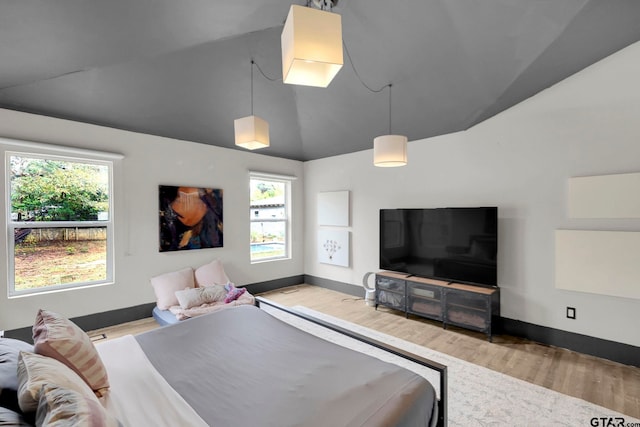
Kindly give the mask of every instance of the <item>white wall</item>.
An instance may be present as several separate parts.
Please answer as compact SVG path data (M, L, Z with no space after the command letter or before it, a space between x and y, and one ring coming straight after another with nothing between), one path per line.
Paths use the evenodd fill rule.
M499 279L503 317L639 346L640 334L635 326L640 318L640 300L555 289L554 280L554 230L563 228L640 231L640 220L568 219L566 210L568 177L640 171L640 92L638 84L640 73L640 43L636 43L495 117L465 132L410 142L408 148L408 166L400 168L377 168L373 166L371 150L305 163L305 274L360 285L364 273L378 270L378 211L382 208L498 205L499 209ZM318 228L316 218L316 200L318 191L351 190L352 263L350 268L318 264L315 237ZM565 317L566 306L577 307L577 317L574 321Z
M9 299L7 295L7 248L3 237L0 253L0 329L8 330L32 325L38 308L45 308L73 317L153 302L155 298L149 282L149 277L189 266L196 267L218 258L223 261L227 274L238 285L263 281L303 274L303 176L302 162L275 158L253 153L176 140L0 109L0 137L121 153L125 158L115 169L114 177L116 190L114 219L116 227L115 256L115 281L113 285ZM159 253L158 220L158 188L161 184L221 188L223 192L224 248ZM269 263L249 264L249 169L300 177L293 184L293 211L294 223L293 259ZM0 223L4 223L7 211L5 196L0 198ZM2 158L2 188L4 188L4 150L13 148L0 143Z

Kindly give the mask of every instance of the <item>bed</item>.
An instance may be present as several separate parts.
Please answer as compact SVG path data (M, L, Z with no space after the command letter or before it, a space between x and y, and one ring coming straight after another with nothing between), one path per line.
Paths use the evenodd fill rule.
M409 370L327 341L299 329L275 317L259 307L282 310L347 335L356 340L367 340L362 336L256 296L256 306L244 305L200 316L134 336L129 335L94 345L108 374L110 391L101 393L100 401L111 421L98 425L111 426L265 426L423 426L446 425L446 367L392 348L386 350L432 368L440 373L439 400L433 386L421 376ZM373 347L386 347L382 343L372 342Z

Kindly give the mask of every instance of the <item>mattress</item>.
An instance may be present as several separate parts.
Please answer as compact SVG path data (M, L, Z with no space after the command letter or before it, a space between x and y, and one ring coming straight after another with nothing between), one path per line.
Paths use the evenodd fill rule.
M218 426L360 426L430 426L437 415L437 401L435 391L429 382L414 372L329 342L296 328L253 306L241 306L219 311L135 336L136 341L152 365L167 382L207 424Z
M175 315L168 310L160 310L156 305L153 309L152 314L153 317L157 322L160 326L164 326L172 324L179 322Z

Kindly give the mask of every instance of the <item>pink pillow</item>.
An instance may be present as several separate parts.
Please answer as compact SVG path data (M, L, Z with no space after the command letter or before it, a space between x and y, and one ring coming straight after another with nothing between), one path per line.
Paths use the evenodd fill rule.
M109 387L109 383L106 369L94 345L89 336L71 321L55 313L40 309L33 327L34 353L53 358L64 364L79 375L82 380L100 397Z
M173 306L179 305L179 301L176 297L175 292L194 287L194 276L192 267L187 267L187 268L174 272L164 274L151 278L151 285L153 286L156 298L158 308L162 310L166 310Z
M215 285L225 285L230 281L226 274L221 261L216 259L211 262L200 267L195 270L195 279L198 287L203 287Z

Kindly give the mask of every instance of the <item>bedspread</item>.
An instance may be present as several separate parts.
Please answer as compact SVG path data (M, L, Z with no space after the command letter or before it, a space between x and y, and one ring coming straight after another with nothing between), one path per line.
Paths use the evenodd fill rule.
M423 377L403 368L323 340L286 323L253 306L242 306L227 310L222 310L138 335L134 337L152 364L163 377L209 425L221 427L230 426L303 426L307 427L342 426L429 426L437 412L435 390Z
M168 309L176 316L177 320L181 321L186 319L195 317L225 308L234 307L240 305L253 305L255 301L254 296L247 292L245 292L237 299L228 303L221 301L203 304L199 306L187 309L183 309L179 306L173 306Z

